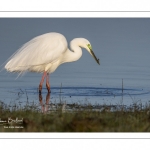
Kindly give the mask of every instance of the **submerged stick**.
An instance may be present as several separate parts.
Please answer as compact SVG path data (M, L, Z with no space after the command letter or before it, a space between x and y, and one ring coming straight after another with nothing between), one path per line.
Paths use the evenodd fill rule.
M123 78L122 80L122 94L123 92Z

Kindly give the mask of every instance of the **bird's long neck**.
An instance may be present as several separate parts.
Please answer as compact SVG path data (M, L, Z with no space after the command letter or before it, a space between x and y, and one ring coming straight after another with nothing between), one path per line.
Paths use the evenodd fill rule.
M80 42L82 38L77 38L73 39L70 43L71 55L72 61L75 61L79 59L82 55L82 50L80 46L82 46Z
M82 49L80 48L81 44L80 46L80 40L79 39L81 38L75 38L77 39L73 39L70 43L70 48L71 50L68 49L65 54L64 56L63 54L63 59L61 63L70 62L77 61L82 55Z

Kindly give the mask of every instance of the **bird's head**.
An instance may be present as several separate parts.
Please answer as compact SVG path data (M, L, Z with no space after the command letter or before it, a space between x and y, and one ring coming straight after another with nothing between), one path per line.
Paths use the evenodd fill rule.
M100 65L100 61L99 60L94 53L92 49L92 47L90 43L87 39L83 38L75 38L75 39L71 41L71 47L73 45L77 45L82 48L85 48L92 56L99 65Z
M99 58L98 60L94 53L92 49L92 47L89 41L87 44L86 42L86 47L85 47L90 54L92 55L96 62L100 65Z

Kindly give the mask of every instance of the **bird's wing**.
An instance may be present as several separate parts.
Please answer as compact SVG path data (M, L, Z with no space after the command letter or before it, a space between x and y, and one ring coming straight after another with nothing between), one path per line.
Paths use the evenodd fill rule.
M64 36L60 35L54 36L50 34L44 34L46 35L39 36L31 40L25 44L20 48L16 54L14 54L6 65L5 68L25 67L27 71L28 68L32 66L41 65L45 64L52 63L58 60L61 56L67 49L67 42Z

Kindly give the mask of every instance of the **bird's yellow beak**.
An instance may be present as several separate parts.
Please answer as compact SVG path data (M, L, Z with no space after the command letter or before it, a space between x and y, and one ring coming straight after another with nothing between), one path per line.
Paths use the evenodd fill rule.
M87 47L88 47L90 51L89 50L90 53L98 64L100 65L100 63L99 59L97 59L96 55L94 53L90 44L88 44Z

